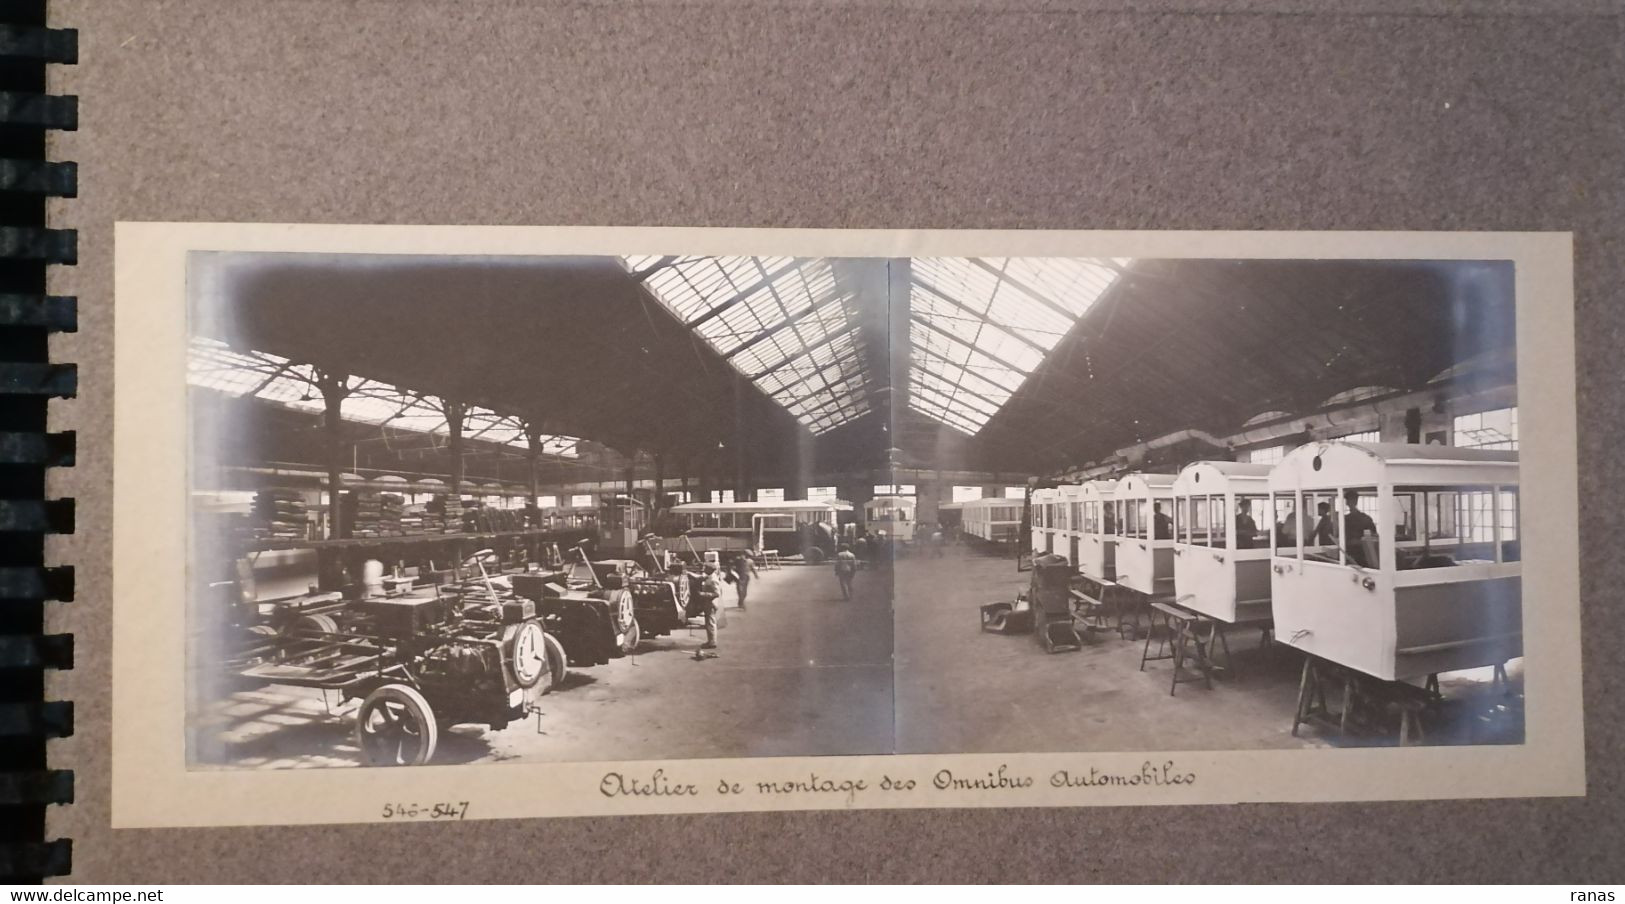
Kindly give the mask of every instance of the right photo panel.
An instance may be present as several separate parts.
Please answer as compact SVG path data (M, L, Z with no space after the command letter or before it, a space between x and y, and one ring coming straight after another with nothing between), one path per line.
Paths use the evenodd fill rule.
M921 257L891 261L891 482L862 504L863 524L894 539L895 751L904 754L1170 750L1232 750L1524 743L1524 712L1514 265L1506 261Z

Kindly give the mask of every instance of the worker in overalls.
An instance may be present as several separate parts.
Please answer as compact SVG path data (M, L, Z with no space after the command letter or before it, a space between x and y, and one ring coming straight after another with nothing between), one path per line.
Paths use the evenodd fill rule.
M737 597L737 608L743 611L746 607L748 592L751 582L758 572L753 557L747 552L737 557L733 564L733 574Z
M718 600L721 595L721 579L717 566L706 564L700 592L707 641L701 646L701 650L713 650L717 648L718 612Z
M853 580L858 567L858 560L850 547L842 545L834 558L834 570L842 592L843 600L850 600L852 596L852 590Z

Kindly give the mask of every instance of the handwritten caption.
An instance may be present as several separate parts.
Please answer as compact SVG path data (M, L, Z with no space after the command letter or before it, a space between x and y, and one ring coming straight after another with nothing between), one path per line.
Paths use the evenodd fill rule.
M461 821L466 819L469 807L469 801L441 802L431 804L388 802L383 805L380 816L385 820L424 820L437 821L442 820Z
M734 781L728 778L699 780L686 779L679 771L662 767L642 774L614 771L603 774L597 791L606 798L646 799L655 798L760 797L777 798L808 795L843 799L850 806L861 797L887 799L900 795L929 795L945 793L1018 792L1034 789L1167 788L1195 785L1197 773L1182 769L1172 760L1155 763L1148 760L1135 772L1114 772L1095 767L1061 768L1044 775L1024 773L1002 764L989 772L967 773L944 768L925 774L853 778L813 771L769 780Z

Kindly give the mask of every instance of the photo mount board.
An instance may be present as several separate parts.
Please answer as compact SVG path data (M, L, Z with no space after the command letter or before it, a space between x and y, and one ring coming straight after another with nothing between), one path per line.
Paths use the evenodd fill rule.
M385 821L399 819L400 801L456 804L457 819L803 809L1209 804L1569 795L1584 793L1575 508L1578 489L1572 413L1571 238L1565 234L1379 233L1006 232L452 227L125 223L116 230L119 338L133 354L117 356L116 469L141 478L115 481L114 740L113 821L119 827ZM1523 745L1387 749L964 753L430 766L407 769L295 769L260 771L187 767L183 677L187 568L174 539L186 535L187 459L174 453L186 443L186 298L189 255L195 251L439 255L742 255L844 258L871 252L893 257L986 257L1433 260L1511 260L1514 265L1522 423L1524 582L1533 617L1525 618L1526 694L1532 700ZM439 812L431 805L408 807L413 814Z

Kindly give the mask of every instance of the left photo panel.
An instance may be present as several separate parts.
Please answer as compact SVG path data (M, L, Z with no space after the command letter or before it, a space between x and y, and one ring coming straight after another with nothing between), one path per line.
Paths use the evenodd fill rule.
M864 518L893 478L888 261L879 259L642 256L464 256L193 251L186 256L189 550L185 762L195 770L884 754L894 751L891 538Z

